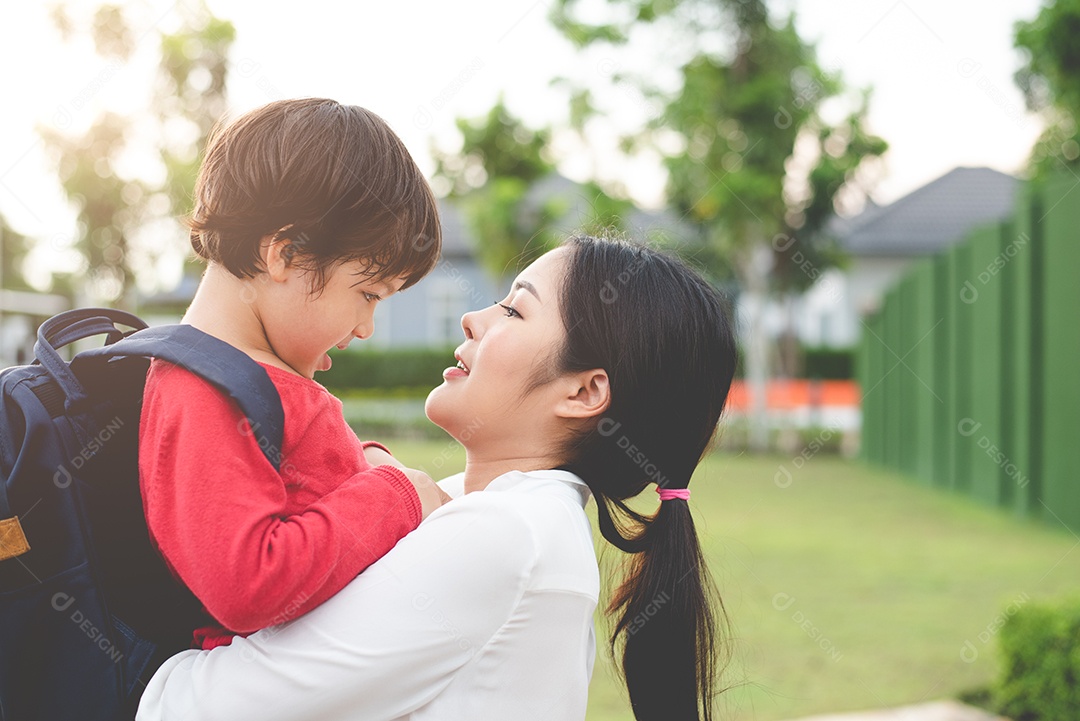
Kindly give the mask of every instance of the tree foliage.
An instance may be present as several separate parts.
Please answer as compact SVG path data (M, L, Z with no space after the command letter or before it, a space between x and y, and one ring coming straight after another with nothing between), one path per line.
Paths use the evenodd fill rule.
M0 288L14 290L30 291L33 289L26 283L23 273L23 263L29 252L29 243L27 238L10 227L4 217L0 216Z
M179 119L188 126L186 135L161 149L167 176L165 190L169 197L174 214L181 215L190 212L193 200L194 183L210 131L226 110L226 88L228 72L228 54L237 34L231 22L216 18L202 6L189 13L186 25L176 32L161 36L161 62L155 110L160 122L165 123Z
M819 241L838 194L856 181L862 163L886 152L886 142L865 130L868 95L839 123L829 124L821 115L822 104L847 92L841 79L819 67L814 48L800 38L792 16L777 24L761 0L609 0L608 6L619 20L591 25L575 19L577 0L559 0L553 12L553 21L573 43L583 47L597 42L626 43L637 25L662 23L666 32L688 49L688 59L679 70L681 85L674 93L658 92L647 79L636 79L642 91L662 103L663 111L650 128L654 135L675 133L680 142L677 152L664 152L669 177L667 198L674 207L698 224L713 252L701 256L746 264L754 248L771 243L776 256L773 279L778 288L804 287L814 280L804 272L793 272L796 259L814 261L815 267L826 267L833 259ZM814 159L804 178L793 177L791 170L797 151ZM771 242L782 236L790 241Z
M1017 22L1015 29L1014 44L1026 54L1026 60L1014 76L1029 109L1043 114L1047 126L1032 152L1031 166L1037 176L1080 163L1080 135L1076 122L1080 115L1080 44L1075 40L1080 34L1080 0L1051 0L1033 20Z
M435 147L432 152L436 162L435 182L445 184L450 196L462 209L469 227L478 242L477 252L483 264L494 277L503 278L519 265L557 245L562 239L562 230L594 231L601 226L617 226L627 206L627 202L611 197L593 182L547 192L544 181L555 174L555 164L550 156L551 128L532 129L510 112L501 97L485 117L475 120L457 119L457 126L462 138L462 149L457 152L447 152ZM575 206L587 204L586 222L573 215ZM561 228L566 217L573 217L574 228Z
M113 113L106 113L98 118L82 136L69 137L50 129L42 129L42 137L56 158L58 175L65 193L78 209L79 234L75 247L85 259L92 294L108 301L123 299L132 291L136 279L131 260L130 232L141 223L148 188L140 180L123 178L116 170L116 159L125 151L130 122Z
M164 250L158 242L135 248L133 240L140 227L160 213L156 197L166 198L165 206L177 214L189 211L200 150L213 123L224 112L228 50L236 35L231 23L214 18L202 4L182 8L182 26L174 33L160 35L161 53L160 75L154 105L162 142L161 153L166 179L161 187L125 175L119 170L130 139L135 133L136 119L105 111L80 135L67 135L49 127L39 131L55 161L62 188L77 210L78 234L75 246L84 259L90 295L96 300L131 306L138 264L132 261L138 251L149 264ZM99 57L125 63L133 56L138 38L129 25L123 6L109 4L97 8L88 29ZM81 30L60 5L51 14L62 37L69 38Z
M626 145L632 148L643 140L660 152L668 172L668 204L699 227L703 247L697 259L710 264L713 276L735 275L744 300L746 376L751 386L751 446L762 451L769 445L764 398L769 369L769 341L759 322L769 293L788 293L810 286L837 257L822 232L840 194L857 183L862 164L885 153L886 143L865 128L867 93L840 123L828 123L822 106L847 94L841 78L820 68L814 47L799 37L793 15L780 22L770 16L764 0L608 0L609 20L590 24L579 19L578 0L557 0L551 19L570 41L581 47L599 44L624 45L650 28L657 34L651 46L681 49L684 59L678 69L678 88L665 91L649 78L612 77L616 82L634 82L644 95L662 108L646 133ZM787 375L799 365L794 343L787 343L780 356Z

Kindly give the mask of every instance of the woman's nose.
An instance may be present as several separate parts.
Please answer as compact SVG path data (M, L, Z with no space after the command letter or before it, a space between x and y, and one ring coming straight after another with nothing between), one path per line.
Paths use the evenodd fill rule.
M479 311L472 311L464 314L461 319L461 325L466 339L474 339L476 336L476 332L479 328Z

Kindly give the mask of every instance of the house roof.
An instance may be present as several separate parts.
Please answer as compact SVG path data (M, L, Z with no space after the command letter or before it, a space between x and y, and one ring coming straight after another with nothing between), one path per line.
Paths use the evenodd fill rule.
M840 246L852 256L914 256L932 254L951 246L976 227L1003 220L1013 214L1016 195L1022 181L1010 175L988 168L959 167L886 206L869 205L861 214L849 219L838 218L830 225L829 232L837 238Z
M533 183L526 193L524 200L526 207L538 211L544 203L554 198L562 198L567 204L562 216L554 220L553 225L555 230L565 235L569 235L591 227L594 221L594 200L584 185L569 179L555 171ZM629 239L639 243L656 242L671 246L678 246L693 242L698 238L696 228L671 209L647 210L630 205L620 220Z

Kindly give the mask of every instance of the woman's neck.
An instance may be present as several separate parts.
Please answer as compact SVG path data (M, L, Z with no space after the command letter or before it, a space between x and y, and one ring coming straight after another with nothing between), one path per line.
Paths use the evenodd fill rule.
M515 471L526 472L556 468L561 463L556 459L545 456L530 456L491 458L484 458L472 453L467 453L464 481L464 493L484 490L492 481L508 472Z

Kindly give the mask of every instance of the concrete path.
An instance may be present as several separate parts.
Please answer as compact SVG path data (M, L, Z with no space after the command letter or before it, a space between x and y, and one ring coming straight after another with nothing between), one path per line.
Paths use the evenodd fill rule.
M988 713L984 710L965 705L955 701L938 701L899 708L859 712L852 712L837 714L817 715L800 719L797 721L1008 721L1008 719Z

